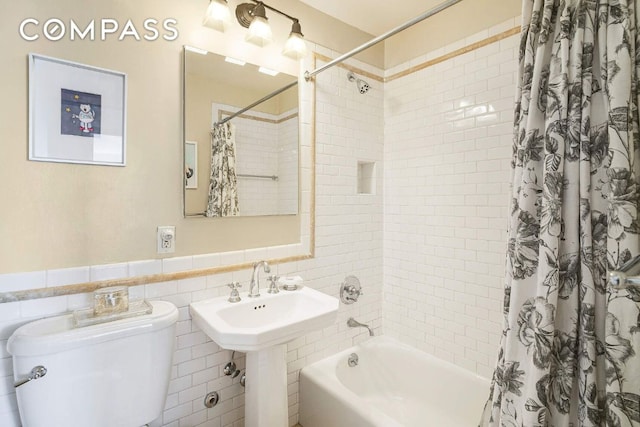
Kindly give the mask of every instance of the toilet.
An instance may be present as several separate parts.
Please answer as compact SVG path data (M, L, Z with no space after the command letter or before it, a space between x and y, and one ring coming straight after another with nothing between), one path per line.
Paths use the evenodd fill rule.
M178 310L172 303L161 301L148 302L153 308L152 313L83 327L74 327L72 314L42 319L23 325L15 331L8 341L7 348L13 359L14 378L17 384L26 380L34 368L44 367L46 374L15 387L22 427L140 427L160 417L164 406L170 379Z

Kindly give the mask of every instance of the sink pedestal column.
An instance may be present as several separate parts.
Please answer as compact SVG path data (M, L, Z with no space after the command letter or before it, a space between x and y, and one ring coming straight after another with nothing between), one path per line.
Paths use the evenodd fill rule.
M288 404L287 381L286 348L286 344L280 344L258 351L250 351L246 353L246 374L245 401L245 427L288 427Z

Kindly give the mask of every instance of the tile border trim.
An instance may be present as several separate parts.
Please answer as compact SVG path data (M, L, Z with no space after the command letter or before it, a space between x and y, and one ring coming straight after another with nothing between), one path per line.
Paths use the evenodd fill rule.
M385 83L401 78L421 70L465 54L491 44L520 33L522 28L518 26L511 29L487 38L458 49L433 59L427 61L387 77L384 80Z

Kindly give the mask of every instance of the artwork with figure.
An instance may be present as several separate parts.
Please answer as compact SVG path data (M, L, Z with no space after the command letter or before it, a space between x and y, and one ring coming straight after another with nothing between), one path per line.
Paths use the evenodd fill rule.
M101 134L101 95L82 92L65 89L61 89L61 134L66 135L72 135L90 137Z

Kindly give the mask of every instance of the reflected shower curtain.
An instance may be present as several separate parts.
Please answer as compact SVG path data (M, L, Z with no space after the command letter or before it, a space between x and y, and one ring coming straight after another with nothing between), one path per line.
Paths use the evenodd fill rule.
M514 127L513 180L504 305L505 325L491 391L481 425L513 427L559 426L640 427L640 289L613 291L607 287L607 273L639 253L638 195L640 160L638 126L638 76L640 56L634 0L524 0L519 74Z
M214 126L211 132L211 172L209 186L208 201L205 215L209 217L234 216L239 214L237 187L235 140L235 126L229 122Z

